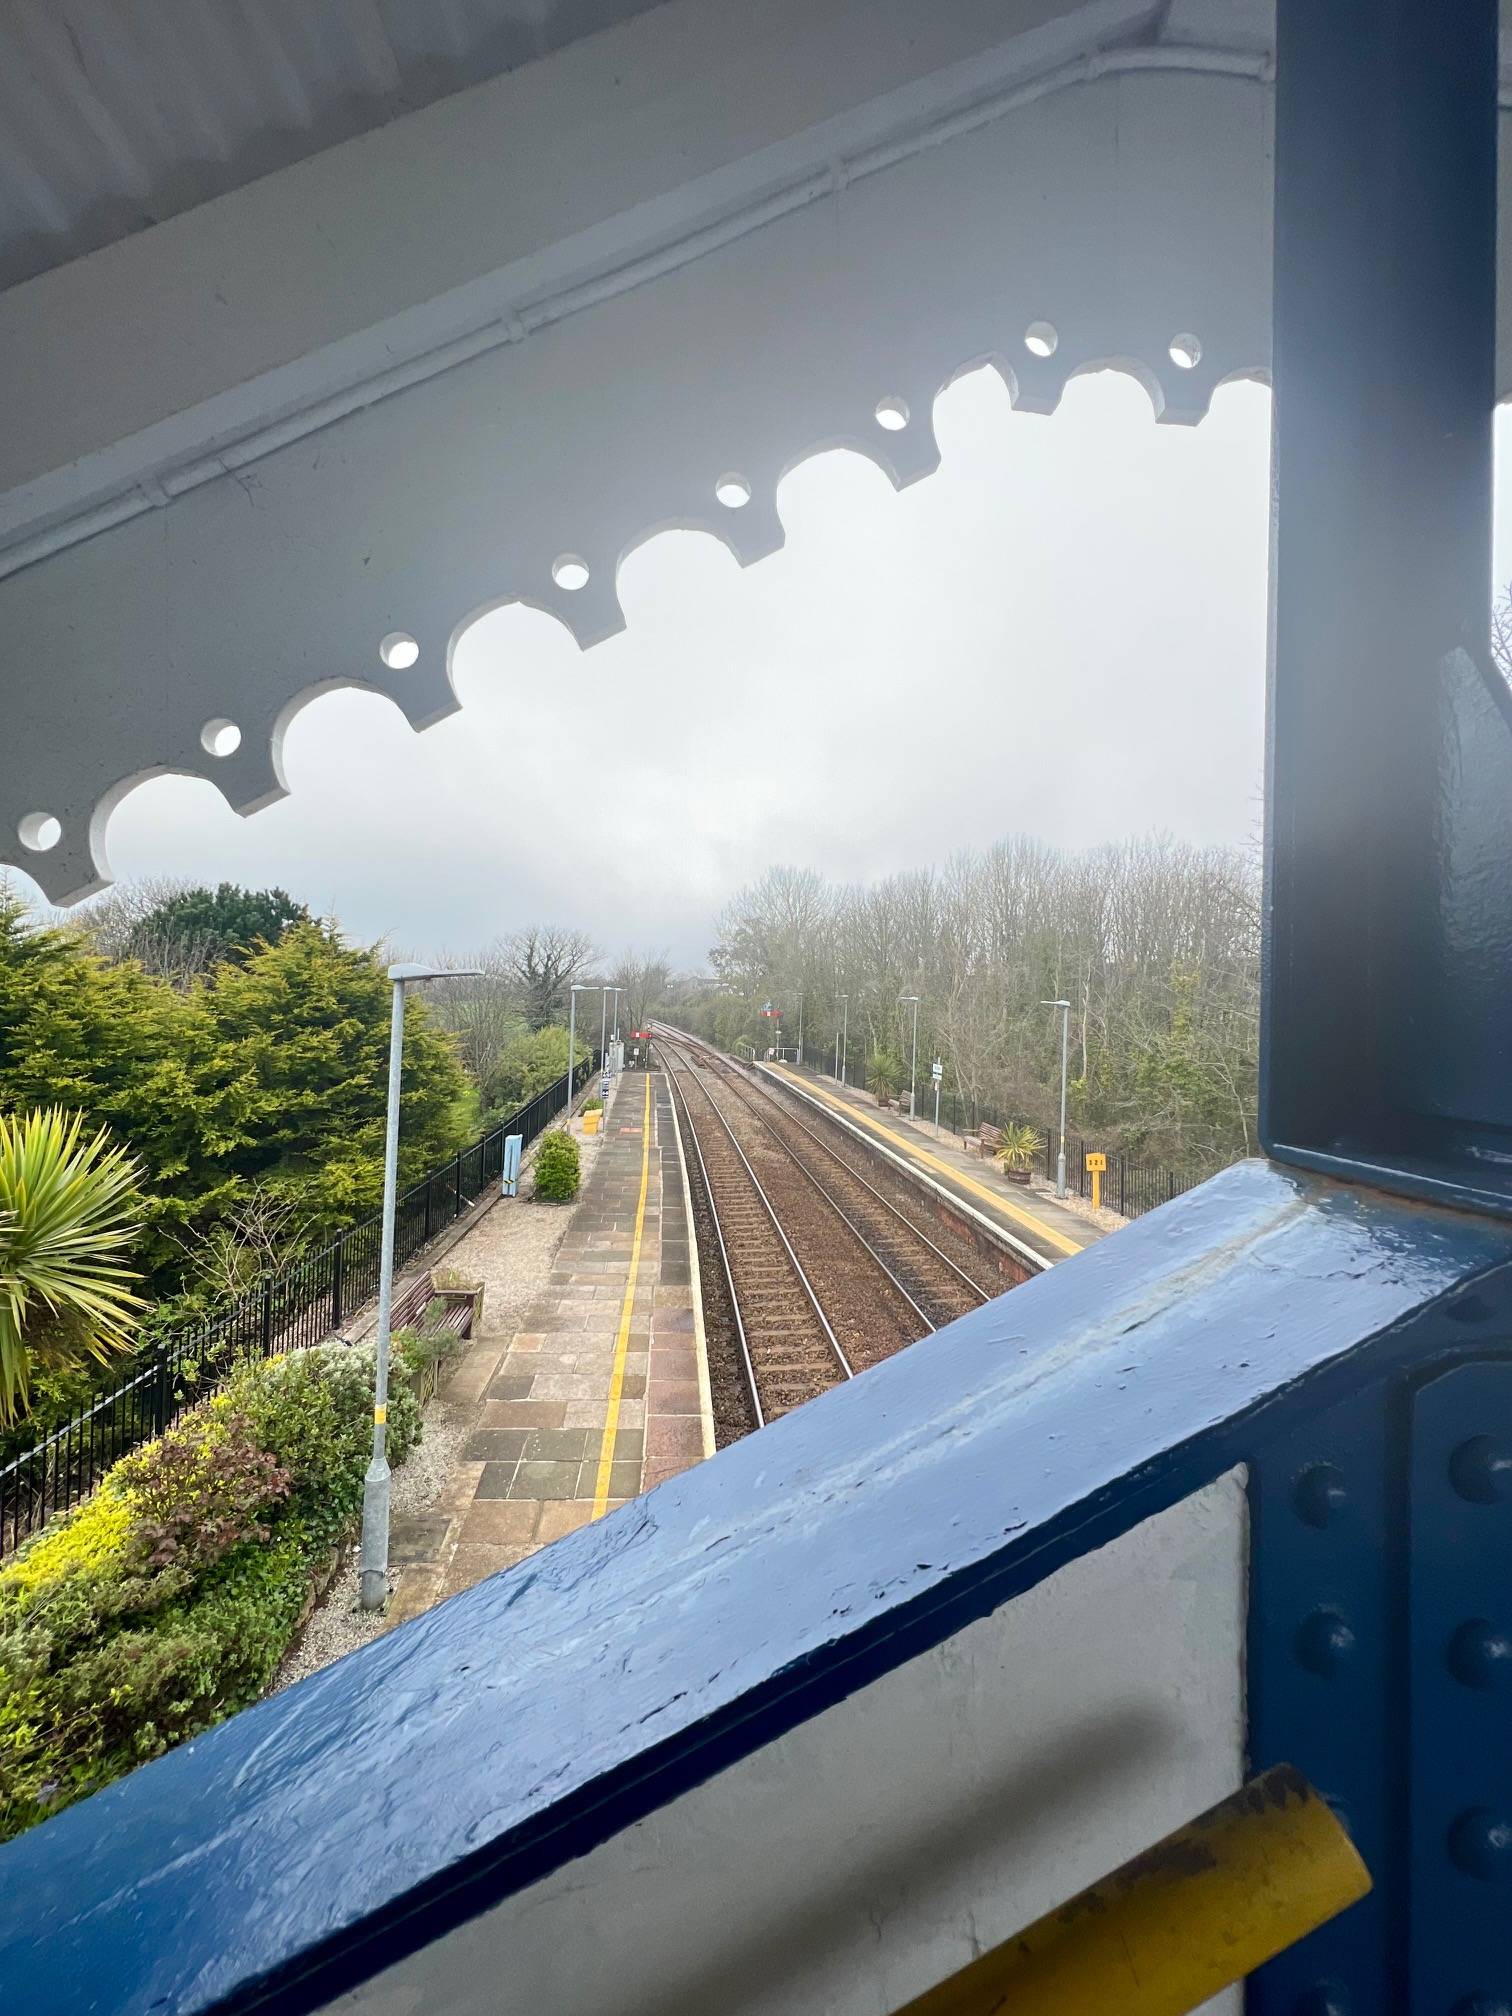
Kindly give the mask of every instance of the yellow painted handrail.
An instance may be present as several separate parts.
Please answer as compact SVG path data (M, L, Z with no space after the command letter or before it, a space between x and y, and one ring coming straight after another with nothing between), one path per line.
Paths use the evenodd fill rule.
M1362 1897L1372 1881L1341 1824L1307 1781L1291 1767L1281 1764L897 2012L899 2016L1183 2016Z

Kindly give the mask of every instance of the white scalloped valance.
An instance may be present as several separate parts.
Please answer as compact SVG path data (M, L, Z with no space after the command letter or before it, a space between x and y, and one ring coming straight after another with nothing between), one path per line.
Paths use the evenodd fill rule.
M0 633L23 680L0 767L0 832L56 842L7 850L58 901L83 893L108 874L102 838L111 808L141 779L170 770L210 777L243 812L281 795L280 740L301 703L336 684L385 691L419 729L455 708L448 665L459 632L482 611L516 599L553 611L587 647L621 627L615 569L637 542L671 525L711 531L748 563L782 543L775 488L786 468L818 449L843 443L866 452L902 485L935 467L932 400L964 366L992 358L1021 406L1051 410L1069 374L1112 360L1139 372L1164 420L1198 420L1224 377L1265 372L1269 356L1269 99L1260 65L1225 70L1140 63L1081 67L829 168L817 184L787 191L644 264L532 306L457 363L209 475L203 467L168 500L21 568L0 584Z

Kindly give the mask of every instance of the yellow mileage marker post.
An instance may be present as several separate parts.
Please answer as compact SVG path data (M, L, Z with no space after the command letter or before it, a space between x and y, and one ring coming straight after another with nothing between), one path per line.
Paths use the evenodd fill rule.
M1369 1893L1371 1879L1342 1826L1314 1788L1291 1766L1281 1764L899 2011L898 2016L1143 2016L1183 2016Z
M1084 1157L1086 1171L1092 1175L1092 1204L1094 1209L1100 1208L1101 1200L1101 1181L1107 1165L1107 1157L1105 1152L1088 1152Z

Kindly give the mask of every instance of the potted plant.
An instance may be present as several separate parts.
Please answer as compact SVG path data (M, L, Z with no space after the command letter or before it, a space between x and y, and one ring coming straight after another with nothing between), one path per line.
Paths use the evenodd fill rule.
M1045 1148L1044 1138L1028 1123L1009 1122L1002 1127L1000 1144L997 1150L997 1158L1008 1181L1026 1186L1029 1181L1031 1168Z
M901 1062L890 1053L878 1050L871 1053L867 1065L867 1085L881 1107L886 1108L898 1091L902 1076Z

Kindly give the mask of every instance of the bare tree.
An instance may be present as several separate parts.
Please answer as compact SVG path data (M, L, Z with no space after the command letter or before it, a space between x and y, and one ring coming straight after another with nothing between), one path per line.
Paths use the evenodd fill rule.
M1157 834L1075 855L1012 835L982 854L960 854L939 870L896 875L869 887L836 887L807 871L773 870L727 905L711 957L715 978L700 1010L723 1041L761 1041L759 1009L768 996L790 1008L800 979L804 989L806 1041L827 1055L841 1023L841 993L848 994L850 1042L890 1051L899 1048L899 994L920 993L919 1053L943 1056L948 1088L985 1111L1045 1124L1058 1095L1058 1020L1041 1004L1063 996L1074 1003L1073 1121L1097 1136L1092 1144L1191 1167L1211 1167L1254 1147L1257 1061L1259 878L1254 852L1197 849Z
M191 1272L220 1300L233 1301L267 1275L279 1273L300 1257L310 1246L312 1222L293 1201L262 1185L256 1185L205 1234L192 1233Z
M568 990L572 982L580 978L597 957L591 938L586 933L555 926L529 925L501 941L500 954L518 990L521 1008L531 1027L538 1029L565 1018Z
M183 896L194 886L186 878L154 877L119 884L69 916L69 921L105 957L113 961L137 960L147 973L183 990L212 966L215 943L208 932L187 930L162 915L174 898Z
M622 1028L643 1029L663 1006L672 978L671 956L665 951L644 955L627 952L621 955L609 979L609 986L621 988L620 1022Z
M507 1048L528 1029L513 961L502 947L496 944L480 953L441 955L437 964L480 967L480 974L435 982L426 992L436 1019L455 1037L462 1063L479 1089L489 1087Z
M1493 605L1490 636L1492 661L1505 679L1512 685L1512 584L1500 591Z

